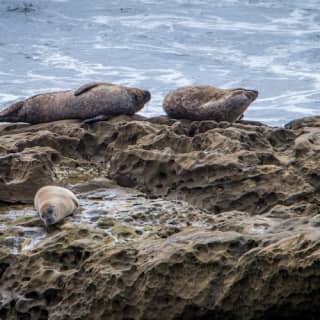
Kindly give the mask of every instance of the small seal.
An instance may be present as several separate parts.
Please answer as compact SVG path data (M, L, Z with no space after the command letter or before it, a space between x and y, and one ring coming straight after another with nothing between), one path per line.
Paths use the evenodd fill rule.
M76 196L68 189L56 186L46 186L39 189L36 194L34 199L34 203L35 207L39 214L40 218L44 223L47 226L54 224L60 221L66 217L66 216L71 215L76 208L79 207L79 202Z
M121 115L132 115L141 109L151 98L149 91L107 83L99 82L95 82L86 84L75 90L71 90L40 94L30 97L23 101L16 102L1 112L0 113L0 122L25 122L33 124L69 119L80 119L87 123L108 119L114 116Z
M183 87L168 93L164 99L163 107L169 117L178 119L180 118L198 121L199 120L209 120L233 122L242 118L244 112L248 107L258 96L258 91L240 88L234 89L222 89L210 86L203 85L199 86L191 86Z

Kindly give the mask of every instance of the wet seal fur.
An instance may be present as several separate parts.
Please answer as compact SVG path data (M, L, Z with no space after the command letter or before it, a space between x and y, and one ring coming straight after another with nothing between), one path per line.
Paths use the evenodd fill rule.
M72 214L75 209L79 207L79 202L76 196L69 190L65 188L56 186L46 186L39 189L36 194L34 200L34 205L39 214L40 218L47 227L58 222L62 220L67 216Z
M233 122L242 118L244 112L248 107L258 96L258 91L240 88L234 89L222 89L211 86L202 85L200 86L189 86L183 87L168 93L164 99L163 107L168 116L172 118L180 119L180 118L198 121L199 120L209 120Z
M0 122L26 122L32 124L43 123L60 120L71 119L80 119L87 123L103 120L119 115L132 115L144 107L151 97L149 91L102 82L95 82L86 84L75 90L71 90L56 92L39 94L13 104L0 113Z

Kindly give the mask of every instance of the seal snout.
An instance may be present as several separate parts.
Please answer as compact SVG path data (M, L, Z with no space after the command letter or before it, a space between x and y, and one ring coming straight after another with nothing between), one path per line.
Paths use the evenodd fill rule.
M143 97L144 103L146 103L151 99L151 95L149 91L145 90L143 92Z
M248 98L252 100L253 102L258 96L259 92L256 90L247 90L246 94Z
M44 221L46 225L47 226L51 225L55 223L54 215L54 211L52 207L48 207L45 213L44 214Z
M135 107L140 109L151 99L151 95L149 91L145 90L137 89L135 89L134 95L133 95Z

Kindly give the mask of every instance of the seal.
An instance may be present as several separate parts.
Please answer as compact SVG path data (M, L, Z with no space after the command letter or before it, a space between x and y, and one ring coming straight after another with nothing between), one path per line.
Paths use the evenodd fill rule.
M79 202L76 196L69 190L65 188L56 186L44 186L38 190L35 196L34 201L34 205L39 214L40 218L44 223L47 226L54 224L62 220L67 216L72 214L75 209L79 207Z
M149 91L136 88L127 87L103 82L93 82L86 84L75 90L71 90L39 94L28 98L26 100L17 102L0 112L0 122L26 122L32 124L42 123L67 119L80 119L87 123L108 119L114 116L125 114L132 115L141 109L151 98Z
M234 89L222 89L211 86L203 85L198 86L190 86L182 87L168 93L164 99L163 108L169 117L178 119L182 118L196 121L201 120L209 120L233 122L242 118L244 112L248 107L258 96L258 91L240 88Z

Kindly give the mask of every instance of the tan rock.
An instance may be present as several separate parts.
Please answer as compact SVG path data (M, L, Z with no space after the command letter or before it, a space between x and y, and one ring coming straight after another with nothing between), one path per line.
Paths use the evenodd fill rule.
M0 284L0 319L50 319L54 320L105 319L230 319L248 320L316 318L319 313L320 233L319 229L320 151L318 147L319 124L318 117L293 122L285 128L271 128L260 124L246 123L176 121L163 117L148 120L138 116L130 117L122 116L103 122L82 126L76 121L64 121L32 126L4 125L0 127ZM32 207L20 204L32 200L36 190L48 182L67 186L76 193L80 200L81 210L66 219L65 223L47 230L37 220L37 214ZM126 187L115 185L115 181Z

